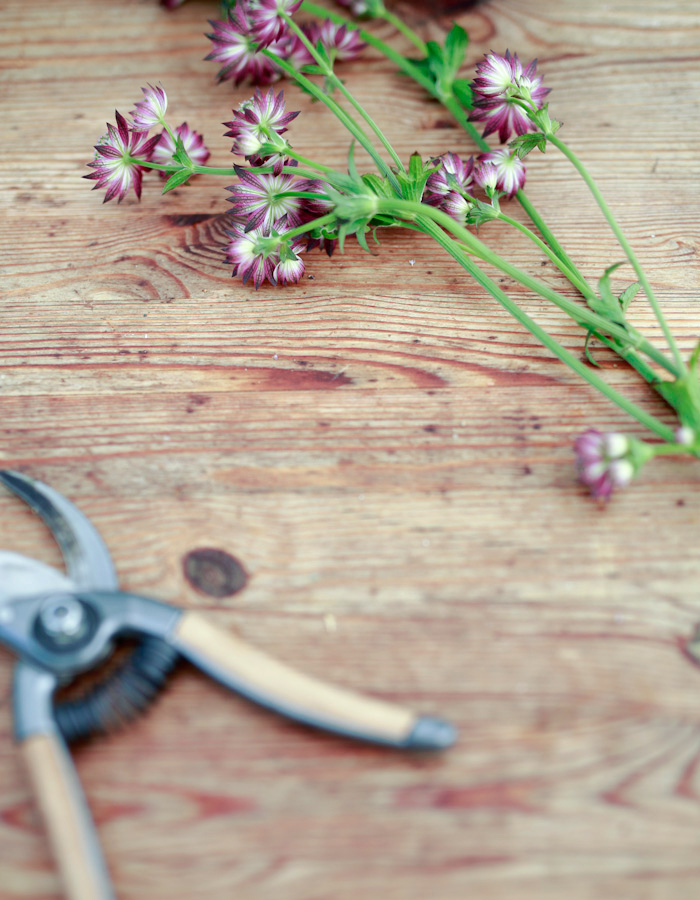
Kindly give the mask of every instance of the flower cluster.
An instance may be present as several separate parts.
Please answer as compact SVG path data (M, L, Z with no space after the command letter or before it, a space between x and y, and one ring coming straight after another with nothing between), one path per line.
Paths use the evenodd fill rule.
M497 130L501 143L505 143L513 134L522 135L536 128L527 112L541 109L550 90L542 86L542 77L536 74L536 60L531 62L524 70L517 55L507 51L504 57L492 52L485 55L484 60L477 65L477 76L471 84L474 109L470 116L471 121L485 122L484 138Z
M94 160L87 165L96 170L83 177L97 181L93 189L106 189L104 203L116 197L120 203L132 187L136 195L140 199L143 174L146 169L139 163L149 161L160 136L155 136L148 139L142 131L130 128L126 120L119 112L115 111L117 125L107 124L107 132L95 147L96 154Z
M301 0L240 0L228 11L224 21L209 20L213 31L207 35L213 46L206 58L222 64L217 77L219 82L230 80L237 86L247 80L255 86L267 86L281 77L281 68L275 65L275 57L288 62L298 69L313 62L310 52L301 38L290 30L284 16L291 16L301 4ZM337 25L328 20L321 24L314 22L300 26L302 31L314 47L320 40L331 60L347 61L355 58L365 46L359 38L359 30Z
M456 154L449 152L432 160L432 164L439 167L427 179L423 201L441 209L461 224L469 223L469 214L475 206L474 188L482 188L490 198L500 194L510 198L522 188L525 182L526 172L524 164L515 152L502 148L464 160Z
M94 148L96 152L93 160L86 165L96 170L83 177L96 181L94 189L106 189L104 203L114 198L120 203L132 187L138 199L141 195L143 174L151 167L148 163L174 168L178 167L173 158L176 151L175 139L179 139L193 164L203 164L209 158L209 152L203 142L203 138L183 122L172 134L165 125L165 114L167 110L167 96L163 88L150 86L142 89L144 99L137 102L131 114L133 122L129 123L119 112L115 110L116 127L108 122L106 133ZM149 130L158 123L165 127L160 134L148 137ZM168 175L167 170L161 169L161 175Z
M614 432L603 433L597 429L589 429L576 439L574 446L580 479L590 490L593 497L597 499L608 500L614 491L626 487L637 472L631 456L632 445L630 439L622 434Z
M287 125L299 114L298 112L286 113L282 90L277 96L271 88L265 95L258 89L252 99L244 101L233 113L233 120L224 124L230 129L224 135L234 139L232 153L257 160L271 157L272 153L284 154L288 146L286 140L280 137L287 129ZM270 152L264 153L266 147L270 147Z
M331 255L334 245L333 238L313 229L302 234L289 234L295 229L313 222L333 206L324 192L328 187L319 179L298 177L294 171L298 163L278 151L280 140L289 146L280 136L299 112L286 113L282 91L276 95L272 89L265 94L258 90L253 98L245 103L237 110L226 134L234 139L232 152L246 156L252 167L234 166L240 183L229 186L233 226L228 232L230 239L227 251L227 260L233 267L233 276L241 277L244 283L252 281L256 289L265 281L275 284L295 283L300 279L306 268L300 254L319 244Z

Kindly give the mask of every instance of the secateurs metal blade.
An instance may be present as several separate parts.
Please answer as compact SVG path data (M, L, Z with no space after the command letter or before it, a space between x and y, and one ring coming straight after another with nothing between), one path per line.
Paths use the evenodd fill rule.
M120 591L108 550L89 519L57 491L18 472L0 471L0 481L39 513L54 534L64 556L67 574L16 553L0 550L0 641L17 655L13 690L15 737L24 755L69 900L110 900L114 894L96 833L65 741L109 730L139 714L154 700L178 656L184 656L223 685L268 708L306 724L354 738L404 749L441 750L455 742L455 728L440 718L417 715L399 706L347 691L308 677L273 659L199 614L153 599ZM139 642L126 661L81 699L55 703L55 690L103 663L123 636Z

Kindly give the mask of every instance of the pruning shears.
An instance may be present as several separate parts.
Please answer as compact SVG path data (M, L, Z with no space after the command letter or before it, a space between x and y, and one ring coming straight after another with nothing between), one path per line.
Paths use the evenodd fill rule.
M0 550L0 642L19 657L14 670L13 704L15 737L23 756L63 880L66 896L72 900L112 900L115 896L91 816L68 749L68 742L97 733L110 731L144 711L157 696L178 658L183 656L225 686L266 707L305 724L345 736L397 748L434 751L448 748L457 737L453 726L437 717L418 715L402 707L321 682L275 660L201 614L146 597L120 591L109 552L92 522L58 491L17 471L0 471L0 481L41 516L54 535L64 558L66 573L15 552ZM136 643L127 660L81 698L56 703L55 691L106 660L123 637Z

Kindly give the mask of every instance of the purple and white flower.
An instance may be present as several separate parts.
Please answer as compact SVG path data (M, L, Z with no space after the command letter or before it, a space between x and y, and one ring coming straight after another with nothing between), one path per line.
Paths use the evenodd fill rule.
M160 139L160 134L147 139L144 133L130 129L126 120L119 112L115 111L117 125L107 124L107 133L95 147L96 154L94 160L86 165L96 170L83 177L97 181L93 189L106 188L104 203L116 197L120 203L132 187L137 197L140 198L144 168L138 161L150 161L153 152Z
M309 179L295 179L294 175L282 173L282 162L293 165L296 164L285 160L276 164L271 173L257 173L253 170L236 166L236 171L241 183L226 188L231 192L232 214L238 221L243 223L246 232L259 227L266 229L283 221L290 228L302 224L306 203L305 198L291 196L290 192L306 192L314 189L316 183Z
M280 78L280 73L263 53L258 51L258 43L253 34L253 22L249 3L245 0L239 0L235 8L228 11L226 22L210 20L213 32L206 35L212 43L213 49L204 59L216 61L223 64L217 75L218 82L230 79L237 86L247 79L254 85L265 86ZM275 51L275 43L268 49Z
M603 433L597 429L589 429L576 439L574 446L580 479L590 490L592 495L597 499L607 500L615 490L622 489L628 485L636 473L636 468L630 457L631 453L631 440L622 434L614 432Z
M297 283L301 278L305 270L305 265L301 255L304 249L304 245L300 238L293 240L290 248L293 254L287 252L284 259L280 259L273 271L273 278L277 284L282 285Z
M507 148L501 148L481 155L477 159L474 174L475 183L484 188L488 186L493 190L494 171L495 169L495 188L510 198L524 186L526 178L526 167L515 151L511 151Z
M302 0L256 0L248 5L252 24L252 35L261 49L282 38L289 30L284 16L291 16L301 5Z
M131 113L133 121L132 130L147 132L155 125L164 125L167 108L167 96L162 86L154 86L150 85L141 88L144 95L144 99L135 103L135 108Z
M542 77L536 74L536 59L524 69L517 55L507 51L504 57L492 52L485 55L485 59L477 65L477 75L472 84L474 109L469 117L470 121L485 122L484 137L498 130L500 142L505 143L512 134L521 135L536 129L527 112L526 107L533 111L541 109L550 90L542 85Z
M346 27L348 25L339 25L327 19L320 25L313 22L309 28L311 42L315 44L320 40L329 55L331 61L349 61L358 57L367 46L360 38L360 30Z
M432 159L430 164L441 167L428 177L425 188L424 199L429 205L441 206L444 199L449 194L458 190L467 192L473 183L474 167L473 157L464 160L456 154L449 152L441 156Z
M189 157L195 165L204 165L210 156L210 152L204 143L203 138L200 134L190 128L186 122L178 126L174 133L176 138L180 138ZM175 143L166 129L160 134L160 138L153 151L151 161L164 165L176 165L172 159L176 149ZM167 173L159 172L160 176L167 177Z
M299 114L298 112L286 113L282 90L277 96L271 88L265 95L259 89L250 100L245 101L233 113L233 120L224 124L230 128L224 135L234 139L232 153L247 157L256 156L266 144L274 144L277 152L283 152L287 142L279 137L287 130L287 125Z
M233 229L228 232L230 239L226 255L227 261L233 265L232 276L237 276L241 278L244 284L251 280L257 290L265 280L275 285L274 271L279 259L278 254L266 254L260 247L260 239L270 236L263 228L256 228L247 232L241 229L238 225L234 225Z

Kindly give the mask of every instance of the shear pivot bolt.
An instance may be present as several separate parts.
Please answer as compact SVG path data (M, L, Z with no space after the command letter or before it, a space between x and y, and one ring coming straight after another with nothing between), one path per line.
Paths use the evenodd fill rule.
M39 625L44 634L56 643L70 643L81 637L85 633L88 623L83 605L75 598L69 596L53 597L46 602L39 613Z

